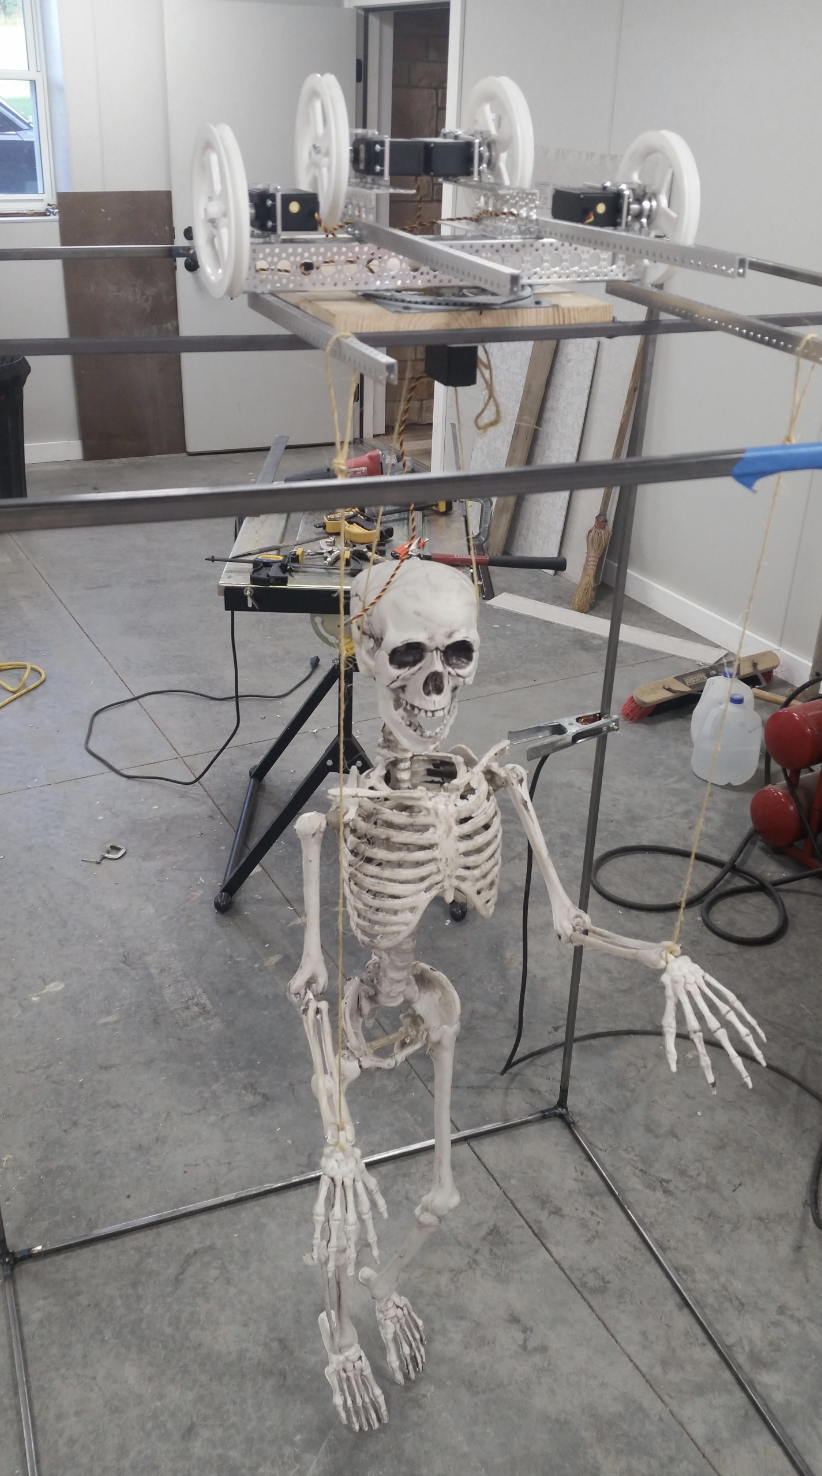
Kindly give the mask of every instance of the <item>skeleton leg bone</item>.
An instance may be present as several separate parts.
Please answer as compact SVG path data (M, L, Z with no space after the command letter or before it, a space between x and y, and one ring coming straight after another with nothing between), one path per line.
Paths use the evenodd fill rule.
M346 1100L346 1089L359 1076L360 1067L344 1050L339 1060L334 1049L326 1003L309 995L301 1012L314 1064L312 1086L322 1114L326 1144L321 1162L320 1185L313 1212L314 1232L310 1259L320 1266L326 1306L318 1321L329 1360L325 1372L332 1391L333 1403L342 1422L354 1431L376 1428L388 1418L384 1397L374 1377L347 1310L347 1280L354 1275L360 1229L364 1229L375 1261L379 1256L370 1200L384 1217L388 1213L376 1181L366 1168L354 1140L354 1128Z
M410 993L415 1010L425 1021L429 1052L434 1064L435 1155L432 1187L415 1210L415 1222L402 1247L381 1272L364 1267L359 1278L368 1288L374 1301L378 1324L394 1380L401 1385L407 1378L414 1380L423 1370L425 1355L423 1324L407 1299L397 1289L400 1275L448 1213L457 1206L460 1197L452 1178L450 1105L455 1044L459 1030L460 1002L455 990L444 975L424 964L414 963Z

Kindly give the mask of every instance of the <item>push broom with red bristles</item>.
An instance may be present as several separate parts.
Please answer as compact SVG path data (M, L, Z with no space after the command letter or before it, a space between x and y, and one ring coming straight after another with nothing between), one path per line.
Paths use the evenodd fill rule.
M699 698L708 679L720 675L725 668L733 665L735 657L729 653L718 662L674 677L665 678L640 685L625 702L621 710L622 717L629 722L636 722L648 717L661 708L667 709L692 703ZM760 678L766 682L770 681L780 659L773 651L763 651L740 658L737 676L752 687L758 686Z

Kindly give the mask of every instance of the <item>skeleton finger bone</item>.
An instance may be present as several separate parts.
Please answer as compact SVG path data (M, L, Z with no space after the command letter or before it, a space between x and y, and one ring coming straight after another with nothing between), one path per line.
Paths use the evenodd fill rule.
M703 1017L708 1028L723 1047L748 1088L752 1089L752 1082L745 1066L730 1040L726 1030L714 1016L700 990L698 982L686 971L684 977L684 988L689 996L693 999Z
M702 1031L685 987L685 976L679 965L679 960L671 960L663 974L663 980L670 983L675 999L681 1004L687 1031L697 1051L699 1062L711 1090L715 1092L715 1080L710 1058L705 1047Z
M703 995L710 999L724 1019L735 1028L759 1064L767 1067L767 1061L751 1033L739 1018L733 1009L720 998L709 985L707 976L703 974L699 986Z
M754 1017L746 1009L732 991L708 974L703 971L703 978L711 988L719 991L735 1010L739 1012L758 1033L763 1042L767 1039L765 1034Z

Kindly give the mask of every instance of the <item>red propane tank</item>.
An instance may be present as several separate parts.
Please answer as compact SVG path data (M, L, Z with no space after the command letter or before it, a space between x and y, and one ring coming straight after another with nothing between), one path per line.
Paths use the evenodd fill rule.
M765 746L774 760L785 769L794 770L805 768L822 761L822 698L804 704L776 711L768 718L764 728Z

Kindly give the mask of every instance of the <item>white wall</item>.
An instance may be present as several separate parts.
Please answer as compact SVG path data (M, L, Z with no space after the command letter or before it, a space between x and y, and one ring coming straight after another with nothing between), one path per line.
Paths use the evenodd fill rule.
M463 93L486 73L509 74L521 85L531 107L538 147L622 152L640 131L663 126L683 134L696 155L702 182L701 241L757 256L816 266L822 243L822 198L815 188L822 135L816 67L822 41L822 8L813 0L724 0L588 0L570 7L565 0L510 0L502 26L497 0L466 0ZM639 497L628 589L634 596L715 640L733 645L755 568L771 483L754 495L725 481L642 490ZM733 447L781 440L786 431L794 364L781 355L716 334L660 340L646 451L655 453ZM797 474L786 482L751 623L754 645L770 645L784 653L785 670L804 676L822 611L819 552L822 547L822 478L817 474ZM692 273L679 273L673 290L747 311L785 311L822 305L815 290L759 275L734 284ZM810 395L798 436L815 440L822 430L822 374Z
M77 191L169 189L171 184L167 108L163 0L55 0L59 25L65 93L71 187ZM82 453L70 359L33 357L25 394L27 460L34 461L79 458ZM0 287L0 337L64 337L68 332L64 290L60 263L3 263ZM0 219L0 245L59 245L59 228L56 219ZM296 0L300 3L339 5L340 0Z

